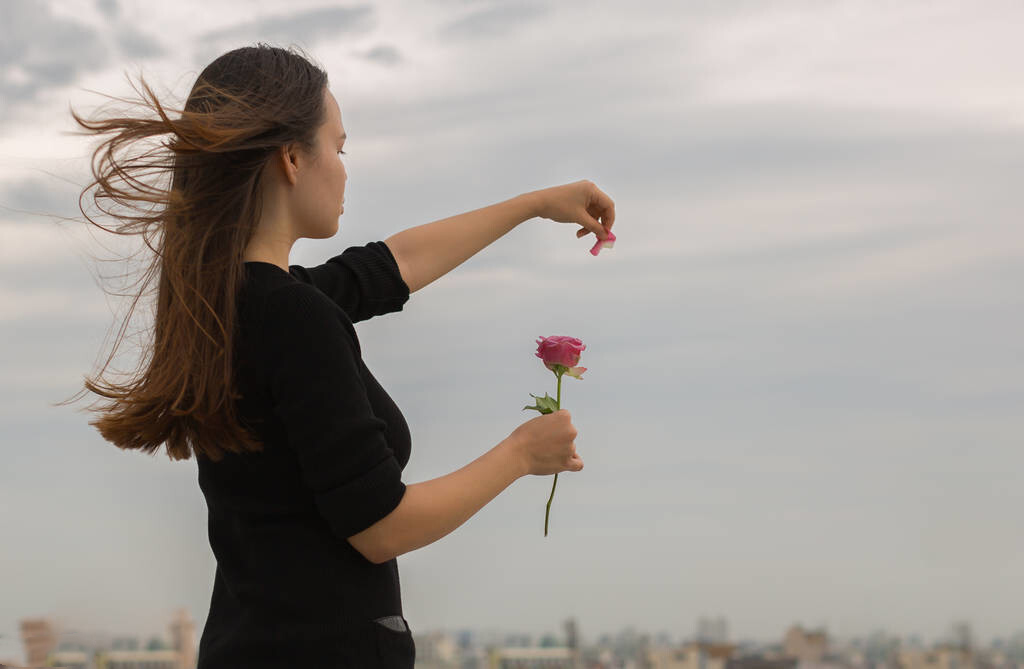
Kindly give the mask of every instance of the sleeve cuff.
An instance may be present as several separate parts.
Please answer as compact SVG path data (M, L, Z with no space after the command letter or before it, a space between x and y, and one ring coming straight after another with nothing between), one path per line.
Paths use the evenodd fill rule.
M382 241L373 241L362 247L354 247L343 252L342 256L356 277L362 291L364 302L362 312L353 321L394 312L401 311L410 296L409 288L402 277L396 261L387 244Z
M404 495L406 486L401 479L402 470L394 456L390 456L359 477L329 491L317 494L316 503L319 510L328 521L337 536L347 538L364 530L391 513L398 505Z

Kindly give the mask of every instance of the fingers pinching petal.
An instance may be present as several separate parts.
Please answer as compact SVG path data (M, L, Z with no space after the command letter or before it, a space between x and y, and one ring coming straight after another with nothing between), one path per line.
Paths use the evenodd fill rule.
M599 203L602 209L601 217L607 229L613 225L615 217L615 208L614 201L606 194L598 189L600 194Z
M583 212L583 222L581 223L587 227L588 231L593 232L598 239L602 239L606 236L607 232L605 228L598 220L599 213L592 214L588 211Z

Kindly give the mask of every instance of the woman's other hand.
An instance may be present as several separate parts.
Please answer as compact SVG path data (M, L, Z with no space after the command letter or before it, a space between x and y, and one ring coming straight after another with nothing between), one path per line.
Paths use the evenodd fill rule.
M582 180L574 183L533 191L529 195L535 199L535 208L536 216L549 219L557 222L574 223L582 225L575 235L580 238L592 232L601 240L605 240L614 223L615 215L615 206L612 199L589 180Z

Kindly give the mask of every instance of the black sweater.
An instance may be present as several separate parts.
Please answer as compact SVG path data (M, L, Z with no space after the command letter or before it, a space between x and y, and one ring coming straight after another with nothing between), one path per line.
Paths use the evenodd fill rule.
M290 266L288 272L269 262L245 262L246 280L239 296L236 365L239 419L263 439L264 453L227 454L220 463L197 457L199 484L207 502L209 540L217 562L209 614L200 640L197 669L295 667L413 667L415 648L402 608L397 560L374 565L346 541L396 509L406 490L400 476L411 454L410 432L400 410L365 366L353 323L402 309L410 294L386 243L373 242L350 248L317 267Z

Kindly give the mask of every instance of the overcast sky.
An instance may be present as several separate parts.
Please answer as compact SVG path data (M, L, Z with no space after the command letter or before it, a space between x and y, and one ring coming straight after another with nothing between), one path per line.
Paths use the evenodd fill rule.
M1017 2L701 2L541 3L438 0L420 3L239 2L7 1L0 30L0 501L0 659L20 653L19 617L57 615L71 627L141 635L164 634L174 607L185 606L203 629L215 570L195 464L118 450L88 425L87 400L57 408L101 362L123 309L97 282L121 267L92 260L124 247L75 217L94 140L74 135L69 105L85 115L110 102L100 94L130 96L139 71L168 102L180 104L201 68L224 51L259 41L301 46L326 68L348 132L346 210L334 239L298 241L290 262L310 266L355 245L536 189L590 178L616 201L618 244L594 259L572 226L534 218L410 299L403 312L357 325L367 364L404 411L414 436L406 483L433 479L466 465L535 414L520 411L533 394L554 393L554 377L532 356L537 335L567 334L585 341L586 380L564 382L563 402L573 413L584 471L560 475L547 539L542 524L552 477L524 477L445 539L399 558L405 614L414 631L468 628L560 633L563 619L575 615L586 641L624 626L688 637L700 615L725 616L733 638L779 639L791 623L826 627L832 636L853 637L878 629L939 639L960 618L985 639L1022 630L1024 589L1024 232L1020 224L1020 176L1024 165L1023 8Z

